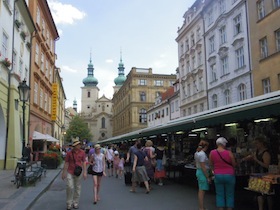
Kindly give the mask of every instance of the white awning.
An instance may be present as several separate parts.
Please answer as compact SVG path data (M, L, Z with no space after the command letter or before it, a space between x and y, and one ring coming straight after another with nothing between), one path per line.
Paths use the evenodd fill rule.
M58 142L60 141L55 138L47 134L46 135L47 138L45 139L50 142Z
M46 135L36 131L34 131L33 134L33 140L46 140L47 138L47 136Z

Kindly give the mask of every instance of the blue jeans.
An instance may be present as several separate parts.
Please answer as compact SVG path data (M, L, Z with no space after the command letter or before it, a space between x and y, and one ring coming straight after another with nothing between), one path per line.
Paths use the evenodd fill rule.
M226 207L233 208L234 208L234 200L235 184L236 180L234 175L220 174L215 174L215 178L214 183L215 181L216 195L216 204L218 208Z

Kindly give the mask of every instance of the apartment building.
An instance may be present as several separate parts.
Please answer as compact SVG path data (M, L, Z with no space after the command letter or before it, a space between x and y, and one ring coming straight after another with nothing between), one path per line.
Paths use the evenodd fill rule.
M152 106L153 106L157 97L175 83L176 79L176 75L172 75L154 74L153 73L151 68L139 68L133 67L127 76L126 80L121 87L113 96L112 102L114 103L113 110L113 136L119 135L147 127L147 110Z
M254 96L257 96L269 93L280 89L280 24L279 20L280 16L280 0L274 0L268 1L260 0L258 1L248 1L249 26L250 34L250 45L252 65L253 82Z
M251 68L250 64L249 49L249 42L247 10L246 1L240 0L231 1L225 0L215 0L209 2L203 14L203 17L205 21L205 48L207 72L207 79L208 99L209 109L211 109L226 105L253 97L252 90Z

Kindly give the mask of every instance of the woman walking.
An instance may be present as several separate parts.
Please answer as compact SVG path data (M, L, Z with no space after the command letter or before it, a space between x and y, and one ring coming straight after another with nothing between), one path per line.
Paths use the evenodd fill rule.
M211 179L209 171L209 161L207 156L205 152L207 151L209 144L209 143L204 140L201 140L199 143L197 150L194 156L196 164L196 176L198 181L198 185L199 189L198 194L199 210L203 210L207 209L204 206L204 200L205 192L209 190L209 184L211 181Z
M148 184L149 178L147 174L146 169L144 165L144 161L147 161L148 159L146 155L142 150L141 152L141 147L142 147L141 143L138 143L137 146L137 150L134 154L134 158L133 167L132 172L133 170L132 185L132 189L129 191L134 192L135 192L136 184L138 182L144 182L146 189L146 194L148 194L150 192L149 183Z
M223 210L225 208L228 210L232 210L234 207L234 199L235 181L236 183L234 168L236 166L236 162L232 152L225 149L228 141L223 137L221 137L216 140L217 149L211 151L210 154L209 158L210 164L214 169L215 178L214 183L215 181L216 197L216 204L219 209L219 210Z
M94 185L93 190L94 188L94 196L93 200L95 205L100 199L100 197L99 195L101 184L101 180L103 175L106 176L105 169L105 156L102 152L101 154L101 146L98 144L96 144L94 148L95 148L95 151L90 158L90 166L88 167L92 167L93 173L92 172L93 177L93 181Z
M163 163L163 159L165 155L165 149L162 141L161 143L160 141L159 146L157 146L155 150L156 158L156 165L154 177L157 181L158 179L158 185L161 186L163 185L163 178L165 178L166 174Z

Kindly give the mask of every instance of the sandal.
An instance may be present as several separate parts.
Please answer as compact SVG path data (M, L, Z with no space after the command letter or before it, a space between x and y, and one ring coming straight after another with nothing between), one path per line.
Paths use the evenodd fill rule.
M131 192L135 193L136 191L132 189L130 189L130 193Z

